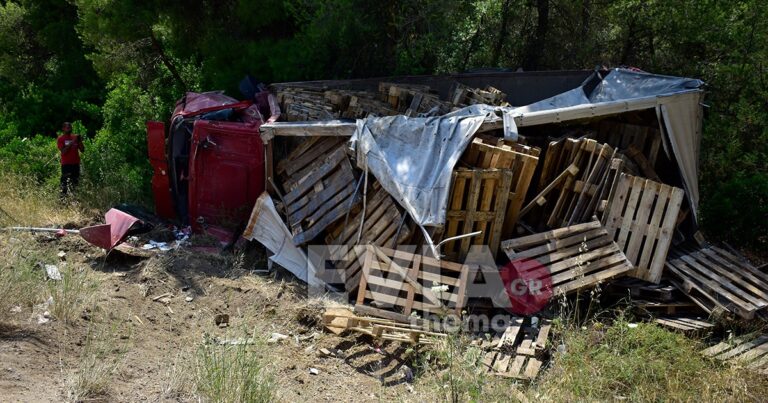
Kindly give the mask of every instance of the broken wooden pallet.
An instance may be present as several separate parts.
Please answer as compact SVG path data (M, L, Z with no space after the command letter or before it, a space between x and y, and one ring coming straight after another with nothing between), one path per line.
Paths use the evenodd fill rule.
M402 323L391 320L378 318L358 316L349 310L344 308L330 308L325 311L323 315L323 322L325 327L334 333L339 334L344 331L348 330L368 335L375 338L386 340L415 344L434 344L441 338L446 337L446 334L430 330L428 326L422 326L411 323Z
M311 241L327 227L350 211L359 198L356 193L356 182L352 167L347 157L343 146L339 146L333 150L326 156L313 162L306 170L290 176L286 182L290 190L283 198L286 208L286 214L292 230L294 244L299 245Z
M611 146L599 143L591 139L573 139L567 138L550 143L542 167L539 184L539 193L521 212L521 216L534 208L540 209L537 214L541 221L546 223L546 228L555 228L588 221L604 205L619 173L623 170L623 161L615 156L622 157Z
M398 207L395 200L384 190L378 182L374 182L368 195L367 204L364 218L362 209L350 216L349 220L339 220L334 228L330 229L325 243L332 247L331 258L335 261L336 269L343 272L346 291L350 294L356 290L359 284L365 249L364 245L380 246L395 249L409 239L412 233L413 225L408 219L409 216ZM360 225L363 220L362 229ZM358 241L358 232L360 237Z
M530 270L530 273L522 278L543 278L536 273L543 267L547 269L546 275L550 276L553 295L565 294L629 272L633 267L599 221L594 221L501 242L502 248L512 263L521 262L519 270ZM526 264L532 261L537 264Z
M534 327L530 321L523 318L512 318L511 323L499 337L494 337L491 341L490 349L485 354L482 361L482 365L490 373L505 377L527 380L533 380L537 375L543 363L542 359L546 348L547 339L551 328L551 321L544 319Z
M512 170L512 178L506 212L501 234L502 238L511 237L537 165L540 152L538 148L521 145L514 142L485 135L479 134L473 140L466 152L462 155L461 162L472 168L490 169L491 168Z
M611 195L603 221L608 232L636 268L630 275L656 284L660 281L684 193L682 189L626 174L621 174L615 192Z
M356 303L360 306L364 304L387 309L407 316L416 311L424 317L426 313L445 314L454 313L459 315L466 302L466 289L469 277L477 268L415 254L367 245Z
M448 260L463 261L466 257L471 245L487 245L493 255L497 253L507 209L508 197L513 177L513 171L505 169L468 169L461 168L454 170L443 236L444 239L477 231L483 231L479 235L446 242L441 251Z
M673 250L665 266L669 272L671 281L684 293L702 308L710 314L721 312L733 313L747 319L751 319L757 314L766 312L768 307L768 274L762 273L744 259L716 246L708 246L697 249L683 251Z
M715 325L707 321L700 317L680 316L662 316L654 319L654 323L675 330L681 331L685 333L699 333L712 330Z
M606 143L621 150L626 150L631 147L640 152L651 168L655 167L659 150L661 146L661 135L658 127L643 126L606 120L599 124L595 139L603 143Z
M768 374L768 334L751 334L724 341L701 352L705 356L711 357L717 360L735 364L764 374Z

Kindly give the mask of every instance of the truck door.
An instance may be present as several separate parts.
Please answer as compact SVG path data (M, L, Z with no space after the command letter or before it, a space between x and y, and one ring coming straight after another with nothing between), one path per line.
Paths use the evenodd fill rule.
M171 195L171 188L169 178L168 162L165 150L165 127L164 123L155 121L148 121L146 124L147 131L148 153L150 163L153 169L153 174L151 184L155 205L156 214L160 217L165 219L172 220L176 218Z
M206 232L224 241L232 240L232 236L243 227L249 217L257 198L264 190L264 146L259 136L258 125L235 122L197 120L194 125L191 148L189 188L189 218L194 230Z

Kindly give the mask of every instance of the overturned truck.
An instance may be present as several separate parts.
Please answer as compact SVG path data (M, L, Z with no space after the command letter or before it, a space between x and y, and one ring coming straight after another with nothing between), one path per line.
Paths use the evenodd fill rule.
M436 312L463 313L471 304L473 278L480 277L508 284L510 277L544 281L548 298L620 279L629 293L667 285L683 295L692 308L708 313L750 318L765 314L768 303L768 277L731 250L706 243L697 231L698 163L702 123L703 81L658 75L630 69L540 72L495 72L274 84L241 102L217 93L189 94L179 104L167 134L159 123L149 123L150 155L156 172L153 181L158 212L227 241L240 236L263 243L272 253L270 259L312 285L345 292L362 314L398 322ZM542 308L547 301L534 299L521 309L502 307L520 314L532 314L531 303Z

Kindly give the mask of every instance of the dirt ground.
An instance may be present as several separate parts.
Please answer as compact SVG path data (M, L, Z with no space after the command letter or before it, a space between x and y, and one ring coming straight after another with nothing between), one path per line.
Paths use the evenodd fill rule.
M69 236L55 241L57 249L66 253L67 265L86 265L92 269L97 285L93 302L72 324L65 324L55 320L38 324L39 312L25 310L14 314L13 323L0 328L0 401L62 401L68 398L68 381L78 373L83 355L94 337L110 341L109 350L100 360L118 360L117 372L110 378L107 392L88 401L193 401L193 393L185 391L190 362L201 343L243 339L253 335L267 339L275 332L290 337L266 345L267 362L277 381L278 399L282 401L318 400L329 401L421 400L419 391L405 381L409 363L403 362L403 347L392 345L376 346L372 340L352 336L340 337L324 332L319 324L321 312L320 303L305 300L301 284L279 276L252 274L248 269L265 269L237 259L182 250L167 252L151 258L138 258L113 252L108 256L76 237ZM217 314L226 314L230 317L228 327L219 327L213 322ZM338 357L321 357L320 348L341 352ZM310 374L310 368L318 369L318 375ZM38 242L48 241L37 236Z

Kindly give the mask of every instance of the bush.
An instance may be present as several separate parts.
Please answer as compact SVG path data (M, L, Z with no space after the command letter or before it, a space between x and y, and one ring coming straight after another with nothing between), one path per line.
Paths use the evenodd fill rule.
M741 245L749 245L758 250L765 250L768 245L768 174L762 173L756 173L749 175L740 175L728 180L713 190L709 197L702 200L701 211L703 226L708 233L727 241L733 241Z

